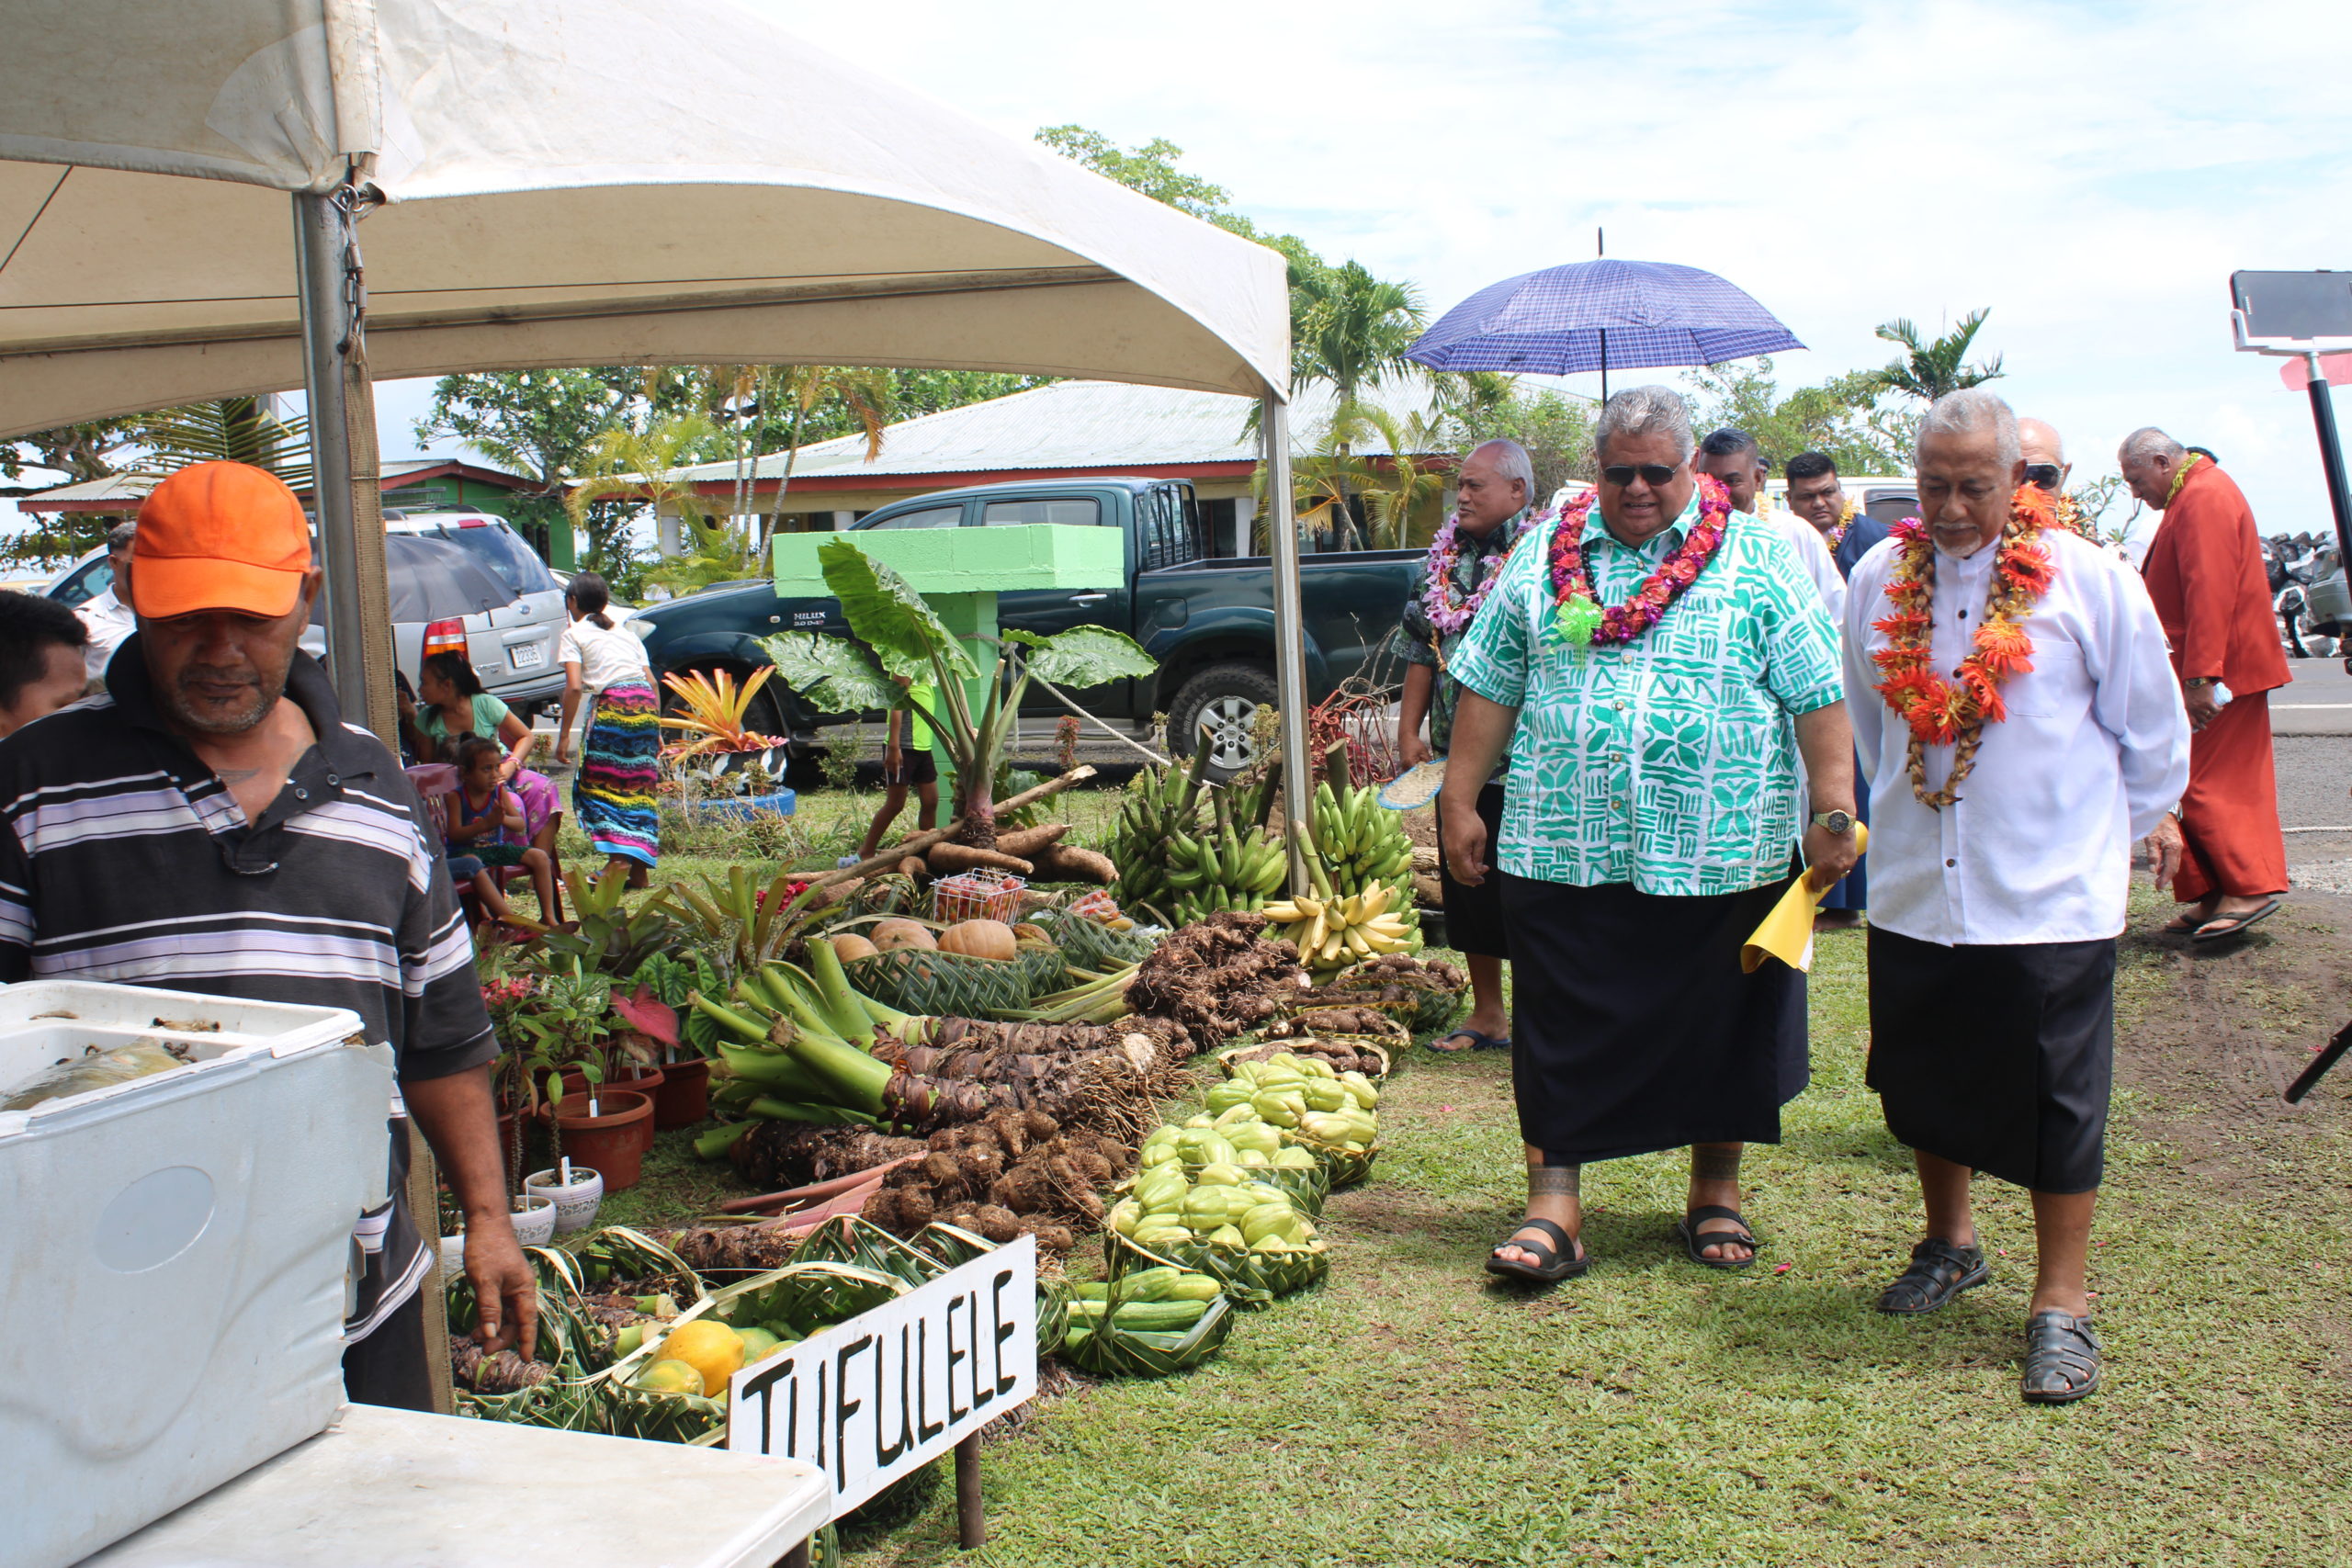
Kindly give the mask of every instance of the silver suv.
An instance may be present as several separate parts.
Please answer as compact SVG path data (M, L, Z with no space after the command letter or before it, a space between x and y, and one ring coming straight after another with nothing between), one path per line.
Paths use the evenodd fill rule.
M424 658L437 651L464 651L489 692L526 716L560 694L564 680L556 648L567 620L561 584L504 520L488 513L461 513L392 514L386 519L387 534L443 540L459 547L515 594L510 603L490 610L446 620L395 622L392 628L396 666L414 683ZM85 555L51 581L47 595L75 606L110 587L113 574L103 547ZM314 655L323 654L323 629L314 624L302 643ZM388 571L401 571L399 551L388 558Z

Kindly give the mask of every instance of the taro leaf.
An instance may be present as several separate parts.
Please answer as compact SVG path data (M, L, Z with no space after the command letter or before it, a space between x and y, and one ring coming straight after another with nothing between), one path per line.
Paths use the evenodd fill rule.
M854 712L896 706L899 694L897 684L886 677L865 650L843 639L808 633L782 633L762 639L769 657L788 686L822 712Z
M1088 624L1048 637L1009 628L1001 633L1005 641L1023 645L1030 675L1063 686L1086 687L1122 678L1148 676L1158 664L1133 638L1106 627Z
M654 994L651 986L640 984L633 996L614 995L611 999L612 1010L632 1029L674 1049L680 1045L679 1020L675 1010L662 1003Z
M975 680L980 672L960 643L922 597L894 570L870 557L848 540L836 538L820 546L819 553L825 581L840 603L854 637L873 648L892 673L920 678L930 673L930 660L935 656L944 660L952 673Z

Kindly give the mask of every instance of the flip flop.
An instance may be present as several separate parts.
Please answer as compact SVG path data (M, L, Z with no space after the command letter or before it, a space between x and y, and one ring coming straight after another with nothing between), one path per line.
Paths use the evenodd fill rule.
M2281 900L2273 897L2256 909L2240 914L2216 916L2190 932L2190 941L2198 942L2208 942L2239 935L2248 927L2276 912L2281 906Z
M1442 1055L1453 1055L1477 1050L1499 1049L1509 1051L1511 1043L1510 1038L1491 1036L1464 1026L1454 1029L1425 1044L1426 1048ZM1466 1046L1449 1049L1439 1042L1457 1037L1464 1038L1471 1043Z
M2190 936L2202 925L2208 923L2214 917L2202 917L2192 912L2175 918L2159 928L2160 934Z
M1683 1241L1689 1259L1703 1267L1730 1270L1752 1267L1761 1250L1761 1246L1737 1210L1720 1205L1705 1205L1690 1211L1675 1226L1677 1235ZM1705 1247L1733 1244L1747 1247L1749 1255L1739 1259L1726 1257L1708 1258L1702 1250ZM1713 1219L1729 1220L1737 1225L1739 1229L1702 1233L1697 1228L1702 1222Z
M1548 1235L1557 1246L1548 1246L1541 1240L1518 1239L1516 1231L1493 1251L1484 1264L1487 1271L1500 1277L1534 1283L1551 1284L1579 1276L1589 1269L1591 1258L1558 1223L1534 1217L1524 1221L1516 1230L1536 1229ZM1540 1261L1534 1264L1502 1259L1494 1253L1508 1246L1535 1255ZM1564 1259L1558 1255L1563 1248L1572 1255Z

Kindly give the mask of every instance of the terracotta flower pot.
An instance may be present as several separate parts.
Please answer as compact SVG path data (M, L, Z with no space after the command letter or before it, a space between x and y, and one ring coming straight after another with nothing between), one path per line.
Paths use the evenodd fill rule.
M654 1094L656 1128L669 1130L694 1124L708 1114L708 1059L695 1058L664 1064L661 1087Z
M606 1081L606 1090L620 1089L643 1095L650 1101L656 1101L658 1116L658 1095L666 1084L666 1072L663 1068L649 1066ZM658 1122L656 1116L649 1116L641 1124L640 1155L652 1152Z
M652 1101L645 1093L608 1087L599 1090L596 1099L601 1114L588 1115L589 1096L569 1094L552 1109L556 1126L560 1134L563 1153L578 1166L586 1166L602 1173L606 1193L627 1190L639 1179L640 1163L650 1137Z

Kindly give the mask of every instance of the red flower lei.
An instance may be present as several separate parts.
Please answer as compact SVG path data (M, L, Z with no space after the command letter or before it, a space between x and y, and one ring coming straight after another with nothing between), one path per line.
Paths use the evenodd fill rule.
M2039 537L2054 521L2049 498L2031 485L2016 491L2009 521L2000 536L1987 609L1952 682L1933 670L1931 603L1935 551L1930 531L1919 518L1904 519L1890 530L1899 547L1899 562L1883 592L1893 612L1871 624L1890 643L1871 657L1885 677L1873 687L1910 729L1906 761L1917 798L1934 810L1951 803L1973 767L1984 726L2007 717L2000 688L2011 676L2032 671L2032 642L2022 624L2054 580L2051 557ZM1926 788L1924 748L1945 743L1958 747L1951 772L1940 791Z
M1679 545L1623 604L1602 608L1595 602L1580 537L1599 492L1590 491L1564 509L1550 542L1549 578L1556 606L1553 634L1577 646L1622 644L1637 639L1654 626L1670 605L1690 588L1720 547L1730 506L1724 486L1712 476L1698 475L1701 518Z

